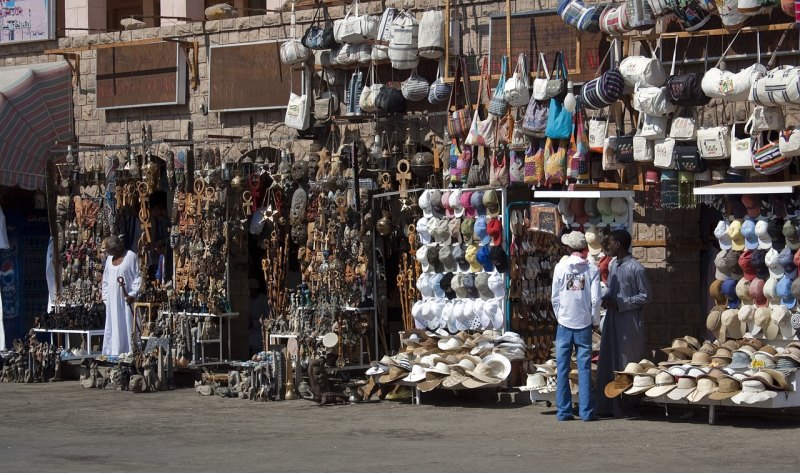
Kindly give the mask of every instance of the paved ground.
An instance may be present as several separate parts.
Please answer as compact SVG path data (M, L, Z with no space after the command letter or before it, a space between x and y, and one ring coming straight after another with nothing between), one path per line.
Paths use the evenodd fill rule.
M319 408L307 401L260 403L215 397L200 397L189 389L149 394L84 390L76 381L38 385L0 384L3 418L0 424L0 471L116 472L120 471L261 472L349 472L364 471L389 472L547 471L644 472L652 471L701 472L778 472L794 470L800 459L797 450L798 416L760 418L722 415L717 426L708 426L702 413L690 420L665 419L660 409L639 420L603 420L592 423L573 422L556 423L552 410L541 406L501 407L465 403L461 406L416 406L387 402Z

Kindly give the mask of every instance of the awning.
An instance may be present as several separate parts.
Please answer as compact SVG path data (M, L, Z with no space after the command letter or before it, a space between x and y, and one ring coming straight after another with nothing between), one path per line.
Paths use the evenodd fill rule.
M51 149L58 140L72 140L72 107L71 68L64 60L21 67L0 67L0 119L4 125L0 129L0 186L17 186L27 189L43 188L46 164Z

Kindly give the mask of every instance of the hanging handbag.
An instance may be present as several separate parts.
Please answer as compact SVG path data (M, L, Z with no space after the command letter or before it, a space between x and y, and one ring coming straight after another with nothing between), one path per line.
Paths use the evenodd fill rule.
M641 136L634 136L632 141L633 149L633 158L635 162L652 162L654 159L654 142Z
M471 168L473 159L473 148L469 146L459 146L457 141L453 138L450 148L450 160L449 171L450 181L454 186L459 187L468 183L468 177L471 172Z
M573 180L584 179L588 179L590 152L587 123L584 109L579 104L575 114L574 132L570 152L568 155L568 177Z
M623 77L615 66L613 59L611 60L610 69L602 74L600 73L605 62L616 45L616 38L611 44L603 60L600 64L595 73L595 78L588 81L581 87L580 94L582 104L588 109L599 109L607 107L621 98L625 85Z
M401 91L394 87L393 84L389 84L380 89L375 101L375 103L378 109L390 114L397 113L405 113L407 108L407 102Z
M655 141L653 150L654 158L653 163L655 167L663 169L675 169L674 152L675 140L671 138L666 138L664 139Z
M557 150L553 150L553 140L548 138L545 145L544 158L545 184L548 188L554 185L564 184L566 180L567 152L569 144L568 140L559 140L559 146Z
M633 28L629 26L628 22L626 5L622 4L623 5L610 6L602 11L599 20L599 27L602 33L613 36L618 36L633 30Z
M695 141L697 138L697 128L696 119L693 117L687 117L682 116L673 118L671 123L669 137L679 141Z
M504 116L508 109L508 104L504 97L504 89L506 81L507 66L508 56L503 56L501 60L501 66L500 77L493 93L489 97L490 99L488 107L488 113L498 118Z
M634 163L633 148L633 139L635 132L635 128L628 134L625 133L624 111L622 112L623 120L619 123L617 128L618 132L614 145L614 154L617 162L624 164Z
M642 56L630 56L623 59L619 66L619 70L628 86L633 87L637 85L644 87L660 87L664 85L666 81L666 76L662 64L656 57L658 46L652 50L651 57L649 58Z
M540 146L535 146L532 142L525 154L525 185L537 186L542 185L544 181L544 148Z
M608 127L608 119L603 117L594 117L589 120L588 129L588 140L591 151L602 153Z
M347 103L346 116L357 116L363 113L360 107L360 98L363 92L364 82L363 73L360 71L356 71L351 75L351 79L347 85L346 100Z
M497 129L496 118L488 113L486 119L482 120L480 118L482 96L485 88L488 96L489 92L489 84L488 59L484 58L481 69L481 76L479 84L477 101L468 135L464 141L466 145L477 146L485 146L492 147L496 145Z
M378 34L380 18L368 15L359 15L359 0L353 0L352 4L348 9L344 19L334 21L334 36L336 41L340 43L359 44L367 41L371 39L376 39Z
M785 116L782 108L775 106L762 106L760 105L753 108L753 112L745 125L745 132L749 134L765 131L779 131L785 129Z
M375 66L373 62L370 66L367 77L369 85L365 85L359 99L359 104L362 111L370 113L374 113L378 111L378 108L376 102L377 97L384 85L375 82Z
M800 67L794 66L782 66L774 69L778 52L781 48L789 32L795 29L795 25L790 25L783 33L774 49L766 67L766 76L754 79L750 93L750 100L760 105L777 105L800 104Z
M491 160L491 164L489 185L495 187L507 187L509 183L508 150L505 146L499 146L494 152Z
M430 10L424 12L421 18L419 26L418 52L420 57L431 59L437 59L443 56L444 50L444 13L440 10Z
M668 122L669 121L667 117L663 117L653 116L642 113L640 115L640 127L637 136L650 140L662 139L666 137Z
M684 31L690 32L699 30L705 26L710 20L712 16L708 11L709 7L704 6L706 0L666 0L670 12L674 14Z
M547 82L545 94L547 98L557 98L561 100L566 96L567 92L568 73L566 67L563 52L559 51L556 55L553 67L553 76Z
M737 129L737 125L735 109L734 103L734 119L731 131L731 154L730 167L736 169L753 169L752 152L752 135L746 131L746 126L743 128L745 138L739 138L736 133Z
M326 91L320 91L320 94L315 98L314 105L314 118L321 122L326 122L334 116L339 107L338 93L332 92L326 82Z
M285 115L284 124L288 127L300 130L306 130L310 125L310 114L306 80L302 80L302 90L300 95L294 93L291 86L293 82L290 79L290 96Z
M280 49L280 58L282 63L290 65L305 63L311 56L310 50L303 45L300 40L293 38L281 44Z
M437 69L436 79L430 85L428 93L428 99L429 103L435 105L447 102L452 91L453 85L445 82L441 74L442 60L440 60Z
M484 155L484 148L480 147L478 150L478 155L475 155L469 169L469 172L466 185L470 188L475 188L488 185L489 183L489 167L486 161L487 161Z
M667 87L642 87L637 85L633 96L632 105L635 110L652 116L663 117L672 114L677 110L677 106L667 100Z
M529 136L538 137L544 137L546 133L546 129L548 120L549 108L548 102L544 101L537 101L532 98L527 108L520 128L522 132Z
M456 63L456 67L452 90L448 103L447 109L449 114L448 121L448 132L451 138L460 139L465 138L470 129L472 113L473 112L470 98L471 90L469 79L469 75L464 57L459 57ZM458 101L460 88L463 94L463 105Z
M395 18L392 24L392 36L389 45L389 58L394 69L412 69L418 66L419 62L418 47L418 43L419 25L415 17L409 12L404 10Z
M609 122L611 118L611 113L615 113L615 119L617 136L608 136L606 128L606 136L603 147L602 168L604 171L608 171L625 169L625 162L618 160L617 153L619 141L625 138L624 115L624 105L617 104L609 109ZM632 161L632 141L629 141L630 149L630 161ZM622 111L619 110L622 106ZM624 139L622 144L624 145Z
M509 165L509 181L510 185L525 185L525 150L510 150L508 159Z
M719 121L716 115L716 107L715 109L716 125L712 127L701 127L697 132L697 146L701 157L708 160L717 160L728 159L730 156L730 128L725 125L719 125ZM723 108L723 122L724 120L724 106Z
M678 38L676 37L669 77L666 82L667 100L671 103L677 106L684 107L703 106L710 102L710 98L703 93L702 86L702 82L703 74L691 73L686 73L675 76L676 54L678 47ZM684 54L683 61L685 63L688 50L691 43L691 36L690 41L687 43Z
M392 24L395 18L398 16L399 12L396 8L390 7L386 7L379 20L376 39L376 43L387 47L386 51L388 52L388 45L391 39L392 33Z
M689 142L677 142L673 148L673 153L676 169L681 172L696 173L701 173L705 171L707 166L706 161L699 155L697 144Z
M549 98L547 95L547 86L550 79L550 74L547 68L546 59L543 53L539 53L539 58L537 64L537 68L534 81L533 80L532 95L532 99L538 101L543 101ZM541 69L544 68L545 78L540 78Z
M418 74L415 67L411 72L409 78L402 82L401 89L404 97L409 101L423 101L428 95L430 86L426 79Z
M513 75L506 82L504 89L504 97L508 104L513 107L519 107L527 105L530 99L528 79L528 70L526 57L523 53L519 53L518 60Z
M373 48L369 43L363 43L355 46L354 54L356 58L356 62L360 65L369 65L372 61L372 57L371 53Z
M306 47L313 50L325 50L333 48L336 44L333 28L333 22L330 17L325 3L321 3L315 11L311 26L306 31L302 39L302 44ZM322 17L319 16L321 11Z
M573 114L565 108L563 102L556 98L551 98L548 109L547 124L545 134L548 138L558 140L569 139L572 133L573 118Z
M628 21L628 25L632 28L638 30L646 30L651 28L655 25L656 21L654 13L647 0L625 0L626 14Z
M733 73L720 67L727 53L739 34L740 29L722 54L716 66L708 70L703 77L701 84L703 92L709 97L734 102L746 101L755 82L765 74L766 68L761 64L760 35L757 33L757 62L737 73Z
M345 43L340 46L337 51L335 62L337 65L346 66L350 66L354 65L358 63L358 50L356 45Z
M781 154L786 158L800 156L800 130L797 130L794 126L780 132L779 141L779 149Z
M780 151L778 132L763 132L757 134L752 143L753 168L760 174L769 175L775 174L781 172L791 164L791 158L782 155ZM770 138L773 136L774 140Z

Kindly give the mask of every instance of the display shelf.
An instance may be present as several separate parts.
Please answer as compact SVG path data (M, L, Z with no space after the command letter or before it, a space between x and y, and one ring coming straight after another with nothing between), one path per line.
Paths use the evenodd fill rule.
M555 199L566 198L592 198L596 199L603 198L615 198L619 197L626 198L633 198L635 194L634 191L626 190L607 190L600 189L596 190L562 190L558 191L550 190L534 190L534 197L539 198Z
M212 364L226 364L223 360L223 344L226 339L229 357L231 352L231 325L229 319L239 316L239 312L230 312L218 314L161 310L158 315L165 316L178 316L195 317L214 318L219 319L219 337L214 339L193 339L192 342L199 344L200 348L199 359L192 360L192 366L200 366ZM209 362L205 354L205 344L218 344L219 357L217 362ZM225 338L225 326L227 323L227 338ZM195 358L199 354L194 353Z
M800 181L785 181L781 182L774 182L724 183L694 188L694 195L730 195L753 194L789 194L794 192L795 187L800 186Z
M54 345L54 334L63 334L67 335L64 339L64 348L68 350L70 349L69 334L79 334L86 337L87 353L86 358L92 358L97 355L101 355L101 352L93 352L92 349L91 338L104 337L105 330L83 330L61 329L46 329L36 328L32 330L36 333L50 334L50 344Z

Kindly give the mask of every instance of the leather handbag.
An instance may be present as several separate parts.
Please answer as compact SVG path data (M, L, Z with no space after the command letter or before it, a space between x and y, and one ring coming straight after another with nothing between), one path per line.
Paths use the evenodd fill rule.
M311 26L306 30L302 39L302 44L306 47L313 50L325 50L333 48L336 44L333 28L333 22L330 17L325 3L321 3L315 11ZM320 17L320 12L323 15Z
M326 122L334 116L339 107L339 103L338 94L330 90L326 83L325 91L320 91L320 94L315 98L314 105L314 118L321 122Z
M781 131L779 138L779 149L781 154L785 157L793 157L800 156L800 131L794 127Z
M678 40L676 36L675 46L673 49L673 54L670 72L666 83L667 99L670 103L680 107L690 107L706 105L711 99L702 91L702 82L703 74L691 73L687 73L675 75L676 57L676 53L678 49ZM686 53L688 53L690 42L686 45L683 61L686 62Z
M509 183L508 152L507 147L501 145L495 149L491 160L489 185L495 187L507 187Z
M783 155L780 151L778 132L763 132L757 134L753 140L752 149L753 168L760 174L769 175L775 174L781 172L791 164L791 158Z
M568 75L564 59L563 52L559 51L556 55L553 67L553 73L552 78L549 79L546 86L546 97L562 99L566 96L567 92Z
M504 116L508 110L508 104L505 99L505 88L507 68L507 64L508 60L507 56L503 56L501 60L501 68L499 80L494 90L493 94L490 95L490 100L488 106L488 113L498 118Z
M466 137L470 129L472 113L472 108L470 96L471 90L466 64L464 56L457 59L452 91L448 103L448 132L451 138L462 139ZM459 88L463 95L463 102L459 102Z
M701 173L705 171L707 167L706 161L699 155L697 144L690 142L676 142L676 143L673 149L673 153L676 169L681 172L696 173Z

